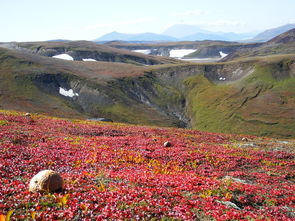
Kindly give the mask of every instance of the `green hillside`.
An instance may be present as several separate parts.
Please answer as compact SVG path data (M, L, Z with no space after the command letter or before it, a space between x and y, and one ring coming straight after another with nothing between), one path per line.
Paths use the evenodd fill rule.
M188 89L187 97L189 102L189 106L188 110L193 120L192 124L194 128L206 131L253 134L267 136L278 136L287 137L294 136L295 124L294 125L295 115L295 80L294 76L295 66L294 59L286 58L273 62L259 61L254 66L253 73L235 82L220 84L216 84L210 81L203 75L196 76L185 80L185 83Z

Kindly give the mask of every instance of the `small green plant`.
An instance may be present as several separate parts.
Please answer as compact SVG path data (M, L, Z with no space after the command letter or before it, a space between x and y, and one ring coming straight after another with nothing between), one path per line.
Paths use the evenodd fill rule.
M0 120L0 126L3 126L8 124L8 122L4 120Z

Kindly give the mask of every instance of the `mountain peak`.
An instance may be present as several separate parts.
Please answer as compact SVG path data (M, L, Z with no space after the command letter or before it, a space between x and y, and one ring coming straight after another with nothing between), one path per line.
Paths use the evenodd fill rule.
M168 35L177 38L181 38L192 35L198 33L208 33L208 31L202 29L196 25L182 24L175 24L170 27L163 32L164 35Z
M112 32L101 36L101 37L94 40L95 41L176 41L177 39L170 36L162 35L149 32L134 34L129 34L116 32Z
M277 36L283 33L295 28L295 24L288 24L274 28L266 30L263 32L255 36L252 40L255 41L264 42L276 37Z

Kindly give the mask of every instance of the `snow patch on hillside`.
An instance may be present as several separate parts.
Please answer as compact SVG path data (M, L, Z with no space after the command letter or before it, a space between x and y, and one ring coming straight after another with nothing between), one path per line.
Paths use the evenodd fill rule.
M176 58L181 58L198 50L195 49L172 49L169 53L171 54L168 56Z
M151 53L151 50L149 49L144 49L140 50L132 50L133 52L144 53L142 54L147 54L147 55Z
M229 54L224 53L221 51L219 53L222 59L223 58L225 57Z
M65 54L61 54L57 55L51 57L65 60L69 60L73 61L74 60L73 57L69 56L71 55Z
M59 87L59 93L64 96L70 97L79 96L79 94L78 93L74 93L73 89L71 89L67 90L61 87Z
M89 58L84 58L81 60L86 61L97 61L95 59Z

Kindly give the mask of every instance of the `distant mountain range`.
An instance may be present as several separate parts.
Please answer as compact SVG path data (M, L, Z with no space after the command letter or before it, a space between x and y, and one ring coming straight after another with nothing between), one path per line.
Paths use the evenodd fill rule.
M95 42L100 41L112 41L116 40L125 41L178 41L178 39L167 35L164 35L152 33L146 33L132 34L128 34L116 32L112 32L101 36L101 37L94 40Z
M129 34L116 32L112 32L104 35L94 40L96 42L103 42L119 40L120 41L129 41L134 42L139 41L143 42L164 41L194 41L211 40L234 41L260 42L268 41L274 37L293 28L295 28L295 24L289 24L275 28L267 30L258 34L256 33L245 33L223 32L214 32L202 29L195 25L177 24L170 27L161 34L152 33L148 32L147 33Z
M177 40L185 41L206 40L212 40L233 41L238 41L247 39L251 38L256 34L254 33L244 33L222 32L214 32L206 30L200 28L196 25L177 24L170 27L162 33L164 34L179 39Z
M69 42L72 40L62 39L51 39L53 40L48 40L48 42Z
M147 33L129 34L116 32L112 32L104 35L94 40L96 42L112 41L116 40L123 41L132 41L130 42L139 41L144 41L148 42L157 41L193 41L200 40L198 41L207 40L212 40L233 41L237 41L244 40L250 38L254 36L254 34L246 33L238 34L240 33L234 33L212 32L200 29L196 26L188 25L175 25L166 30L163 34ZM184 33L187 33L187 35L183 36Z
M178 39L182 39L188 37L186 36L191 36L196 34L197 33L210 34L210 31L209 31L202 29L196 25L180 24L176 24L174 25L173 25L164 31L163 34L166 35L174 37Z
M250 40L257 42L264 42L269 40L283 33L295 28L295 24L287 24L276 28L270 29L267 30L257 35L253 38Z

